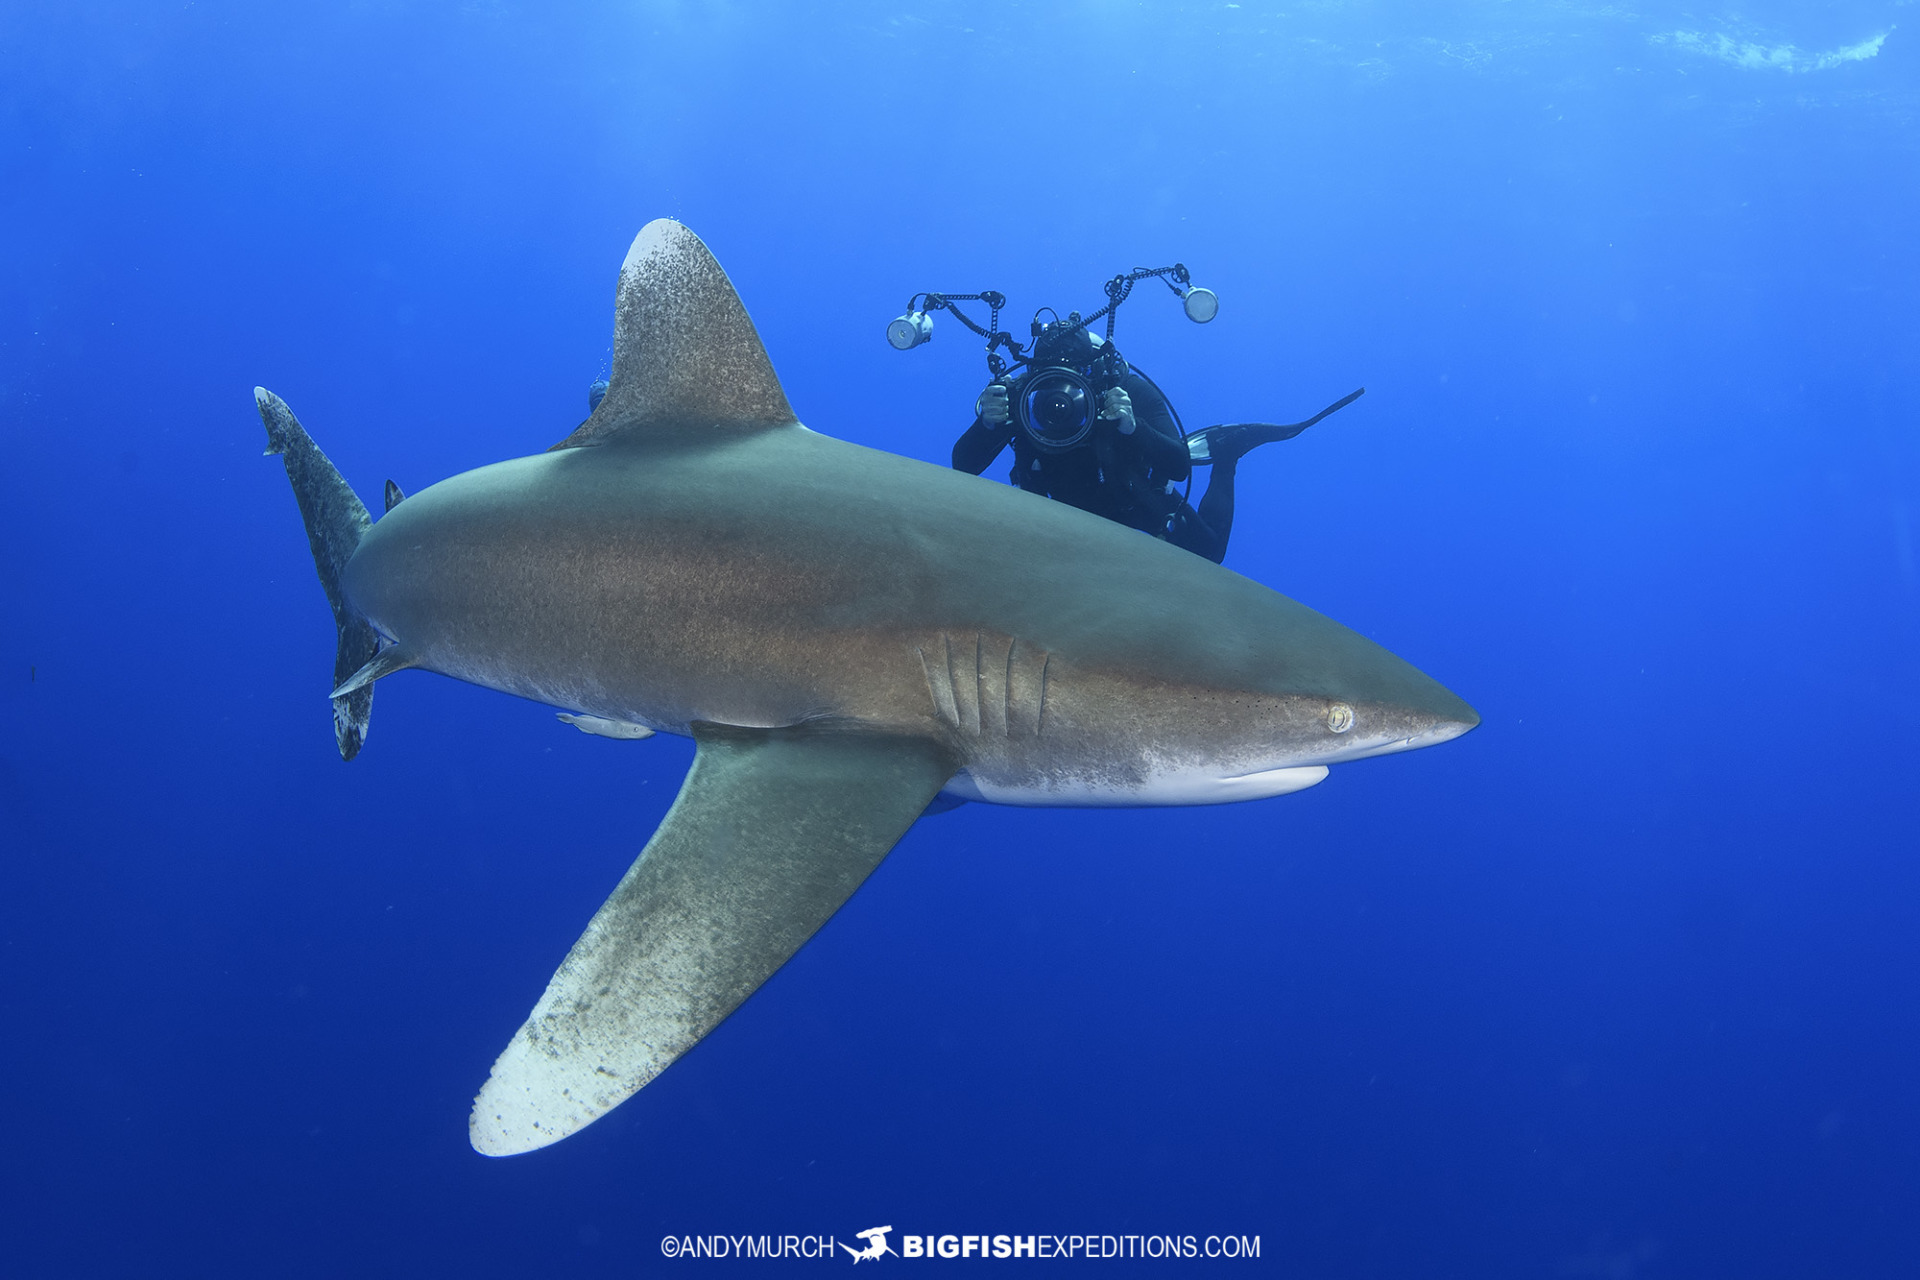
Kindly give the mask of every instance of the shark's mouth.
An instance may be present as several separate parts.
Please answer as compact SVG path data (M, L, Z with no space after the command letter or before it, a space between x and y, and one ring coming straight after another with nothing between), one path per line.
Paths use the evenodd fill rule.
M1474 727L1476 722L1440 721L1412 731L1377 736L1344 744L1337 750L1313 757L1317 763L1331 765L1402 752L1443 743L1459 736Z

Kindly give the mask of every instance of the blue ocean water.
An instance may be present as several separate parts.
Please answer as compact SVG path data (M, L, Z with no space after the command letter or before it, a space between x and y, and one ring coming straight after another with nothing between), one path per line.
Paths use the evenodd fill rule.
M0 17L0 868L0 1251L10 1277L639 1275L846 1267L848 1259L731 1264L662 1257L664 1236L896 1233L1258 1236L1258 1261L1079 1260L1086 1269L1330 1277L1905 1277L1920 1271L1920 746L1917 19L1908 0L1799 5L1498 3L620 4L11 3ZM609 360L613 280L631 236L658 215L693 226L729 269L804 422L845 439L942 462L986 377L976 343L944 319L931 346L900 355L881 336L913 291L1004 289L1013 311L1096 307L1107 276L1181 260L1223 303L1204 329L1152 291L1127 304L1116 336L1196 424L1301 417L1361 384L1359 405L1244 462L1230 566L1361 630L1469 698L1486 723L1446 747L1341 767L1307 793L1230 808L1088 812L967 808L920 824L829 926L709 1039L609 1118L546 1152L491 1162L468 1149L468 1100L574 937L667 809L692 754L678 739L614 744L556 726L549 710L424 674L383 682L366 752L342 765L330 735L332 631L283 472L262 449L253 385L283 394L365 498L543 448L570 430Z

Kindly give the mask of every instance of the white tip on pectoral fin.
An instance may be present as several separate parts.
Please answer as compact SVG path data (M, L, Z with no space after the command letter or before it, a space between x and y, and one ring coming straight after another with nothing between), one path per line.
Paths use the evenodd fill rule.
M499 1056L474 1102L470 1125L470 1145L483 1156L500 1157L522 1154L545 1147L577 1132L636 1092L640 1084L628 1085L608 1068L600 1068L599 1079L584 1086L569 1054L555 1053L532 1031L524 1029ZM642 1085L673 1059L669 1057L650 1068Z

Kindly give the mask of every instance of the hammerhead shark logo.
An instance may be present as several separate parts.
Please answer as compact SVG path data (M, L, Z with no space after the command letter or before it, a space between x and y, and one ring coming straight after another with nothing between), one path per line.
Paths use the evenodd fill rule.
M685 226L662 219L640 231L620 272L611 388L585 423L552 449L455 476L409 496L390 483L378 522L277 395L255 389L271 453L282 455L339 633L331 703L340 754L355 756L368 730L374 680L413 667L552 705L574 727L611 739L688 735L698 747L679 797L499 1057L473 1105L469 1135L477 1151L499 1157L546 1147L604 1116L708 1034L826 923L937 798L1023 806L1209 805L1286 794L1321 782L1333 765L1445 742L1479 723L1473 708L1404 661L1309 608L1166 542L1006 485L838 440L800 425L740 299L705 245Z
M840 1241L838 1246L851 1254L856 1264L860 1261L876 1259L890 1253L895 1253L886 1242L886 1235L892 1230L891 1226L880 1226L859 1232L856 1237L868 1241L863 1249L855 1249Z

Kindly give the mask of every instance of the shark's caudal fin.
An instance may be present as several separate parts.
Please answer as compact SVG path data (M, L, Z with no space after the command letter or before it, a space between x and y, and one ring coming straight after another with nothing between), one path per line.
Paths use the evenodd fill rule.
M280 398L258 386L253 394L268 435L267 455L281 455L303 518L316 567L334 616L338 633L334 686L343 685L374 658L379 645L376 633L346 602L339 585L340 573L372 522L366 508ZM368 730L373 690L370 680L332 698L336 740L343 759L350 760L358 753Z
M696 758L677 800L644 850L564 960L523 1027L499 1057L473 1106L471 1144L484 1155L505 1156L542 1148L582 1128L637 1091L722 1021L810 938L862 883L952 776L955 762L934 742L829 728L743 729L695 724Z
M759 336L727 275L701 240L683 224L661 218L641 229L622 266L617 291L614 359L609 389L585 423L554 449L603 444L624 434L666 427L763 427L788 424L796 420Z

